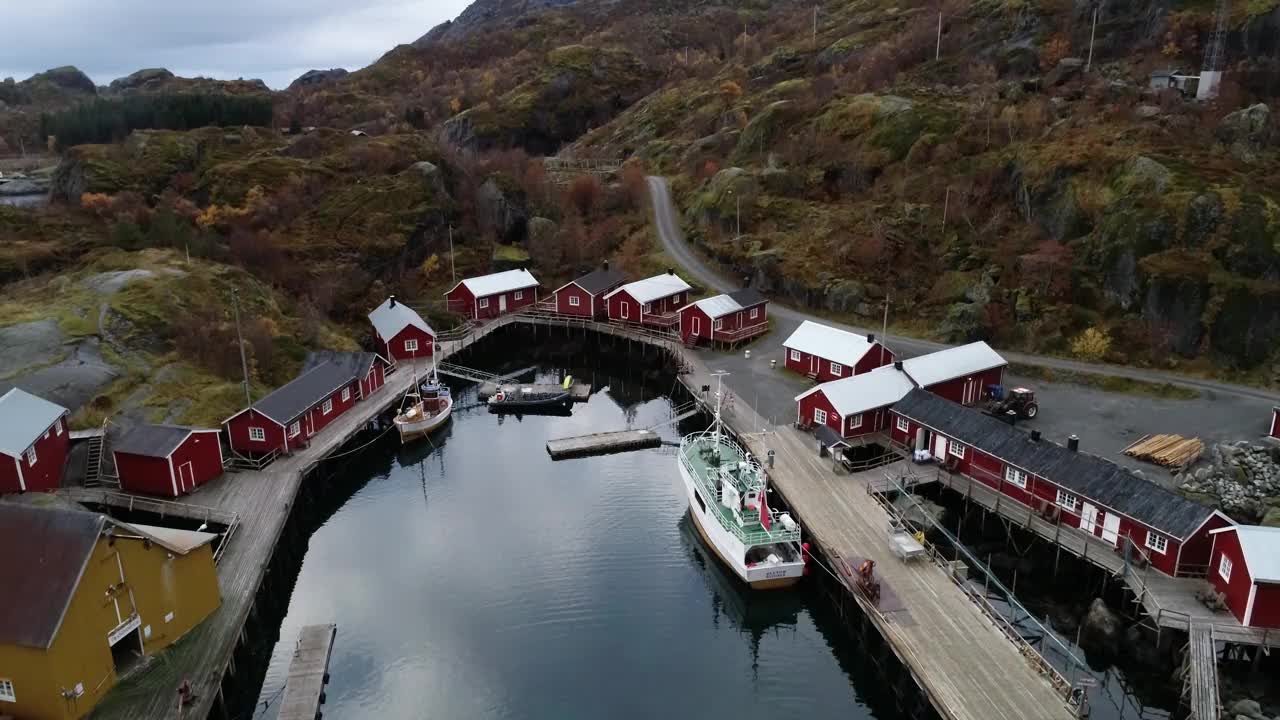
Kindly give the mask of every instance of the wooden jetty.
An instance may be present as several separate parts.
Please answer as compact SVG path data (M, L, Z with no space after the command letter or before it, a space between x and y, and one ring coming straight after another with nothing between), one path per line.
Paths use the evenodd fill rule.
M547 452L553 460L617 453L657 447L661 446L661 436L652 430L642 429L598 433L574 437L549 440L546 445Z
M526 389L534 393L553 393L561 390L561 385L555 384L533 383L524 384L520 383L496 383L486 382L481 384L478 389L478 398L483 401L500 391L507 394L517 395ZM576 403L583 403L588 401L591 393L592 385L578 382L573 382L570 388L570 399Z
M1190 720L1218 720L1220 713L1219 688L1218 683L1216 645L1212 626L1193 624L1189 633L1189 642L1186 660L1184 684L1189 700Z
M324 701L324 689L327 683L330 660L336 635L336 624L307 625L300 632L294 654L289 667L281 706L277 716L277 720L315 720L320 717L320 707Z

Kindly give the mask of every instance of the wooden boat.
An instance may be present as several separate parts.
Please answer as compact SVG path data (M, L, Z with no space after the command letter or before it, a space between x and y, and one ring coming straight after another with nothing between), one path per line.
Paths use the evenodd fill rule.
M525 385L509 388L502 388L487 400L490 410L502 412L506 411L510 412L548 409L569 408L573 402L569 391L572 386L572 377L566 377L562 385L553 389L547 389Z
M424 437L444 424L450 416L453 402L449 388L441 383L433 365L431 376L419 386L415 375L412 389L406 394L400 413L395 417L394 421L403 443L419 437Z

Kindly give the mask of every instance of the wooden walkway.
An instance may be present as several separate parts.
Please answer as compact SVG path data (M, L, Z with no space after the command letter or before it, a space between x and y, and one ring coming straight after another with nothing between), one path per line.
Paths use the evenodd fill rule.
M1192 624L1189 634L1189 642L1186 660L1186 684L1189 690L1190 702L1190 720L1218 720L1220 712L1217 671L1217 659L1213 629L1211 625Z
M626 431L607 432L549 440L546 445L547 452L553 460L617 453L657 447L661 445L661 435L650 430L624 430Z
M331 624L305 626L300 632L294 654L289 667L282 702L277 720L316 720L319 716L323 693L326 685L331 655L336 635L336 625Z

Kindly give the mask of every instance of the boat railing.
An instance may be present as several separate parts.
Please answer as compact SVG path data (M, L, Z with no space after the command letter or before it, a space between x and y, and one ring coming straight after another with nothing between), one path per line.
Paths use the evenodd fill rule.
M727 521L723 513L717 510L715 514L721 525L728 530L747 547L787 542L798 542L801 537L801 528L793 522L791 528L787 528L780 520L782 513L770 509L770 530L749 530L735 522ZM700 487L701 491L719 506L719 495L716 488L708 483L706 478L698 472L688 458L687 448L683 442L679 458L686 470ZM745 524L759 526L759 512L753 508L740 511Z

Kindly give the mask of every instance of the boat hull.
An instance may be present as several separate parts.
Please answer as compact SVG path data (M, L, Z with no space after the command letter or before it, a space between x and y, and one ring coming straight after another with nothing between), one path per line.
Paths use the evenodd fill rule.
M408 418L405 414L396 416L394 422L399 432L402 443L428 435L443 425L451 415L453 400L449 399L443 411L431 416L426 416L416 420Z
M709 514L714 511L706 507L705 503L716 502L715 498L702 498L696 487L696 482L682 463L677 463L689 505L689 512L699 535L721 562L726 566L742 581L757 590L781 589L791 587L800 581L804 573L804 561L747 567L743 559L747 553L743 543L721 525L718 520Z

